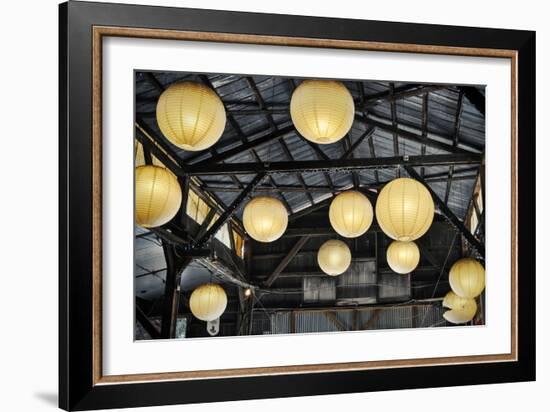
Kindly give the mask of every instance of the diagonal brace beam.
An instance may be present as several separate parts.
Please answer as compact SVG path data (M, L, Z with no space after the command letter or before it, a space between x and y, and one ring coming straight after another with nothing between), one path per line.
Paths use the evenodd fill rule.
M232 157L267 144L281 138L295 131L293 124L280 129L277 132L271 133L265 136L257 138L253 140L248 140L248 142L234 148L219 153L212 157L196 163L193 166L215 164L229 159Z
M260 172L255 177L237 197L232 203L214 223L200 238L195 241L194 248L198 249L202 247L233 215L243 202L251 193L256 186L261 183L266 174L265 172Z
M269 276L263 284L268 287L271 286L287 266L309 239L309 236L302 236L298 240L287 254L281 261L274 270Z
M351 156L357 147L362 143L365 138L370 138L375 129L375 128L371 126L354 142L340 158L341 159L346 159Z
M411 166L405 166L405 169L410 177L422 183L429 191L433 199L443 214L448 220L462 235L468 243L480 257L484 259L485 255L485 250L484 245L479 242L463 223L450 209L446 204L433 190Z

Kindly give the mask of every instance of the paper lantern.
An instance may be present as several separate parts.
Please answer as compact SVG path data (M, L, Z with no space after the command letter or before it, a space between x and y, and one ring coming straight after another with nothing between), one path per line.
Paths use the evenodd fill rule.
M466 298L474 298L481 294L485 286L485 270L481 264L476 260L472 258L462 258L454 263L449 272L449 280L451 288L457 295Z
M449 291L445 296L441 305L446 308L464 310L469 313L473 312L475 313L477 309L477 305L474 299L466 298L459 296L455 293L453 291Z
M337 240L328 240L320 247L317 258L318 263L322 271L331 276L336 276L345 272L351 264L351 253L349 248L343 241Z
M243 213L243 224L246 231L252 238L260 242L270 242L274 241L282 236L286 229L288 224L288 214L284 205L276 198L264 196L260 196L252 199L245 207Z
M135 219L137 224L143 227L158 227L168 222L175 216L179 209L182 201L182 195L181 188L175 176L169 171L162 167L150 165L140 166L135 169Z
M403 241L409 241L417 239L427 232L433 220L434 214L434 204L430 192L420 183L414 179L406 178L399 178L393 180L384 186L378 197L375 210L378 223L385 234L393 239Z
M337 233L344 237L351 238L355 238L362 235L367 231L371 224L373 219L373 208L368 198L360 192L354 191L346 191L336 196L331 203L329 211L329 218L332 226Z
M418 265L420 258L420 253L417 245L411 241L393 241L389 246L387 250L386 256L388 264L393 271L400 274L407 274L413 271Z
M461 324L466 323L472 320L475 315L475 311L474 314L470 314L467 312L459 310L448 310L450 311L446 311L443 315L444 319L448 321L450 323L457 324Z
M219 140L224 130L226 121L226 113L222 102L215 92L208 87L194 82L180 82L173 84L162 93L157 104L156 111L157 123L164 136L173 144L185 150L192 151L199 151L209 148Z
M449 322L455 324L465 323L471 321L474 317L477 311L477 305L474 299L464 298L457 295L450 290L445 297L442 304L443 306L452 310L444 312L443 317Z
M353 98L344 84L336 81L320 80L305 80L295 89L291 97L290 110L292 120L296 128L303 137L315 143L322 144L334 143L346 135L351 128L354 119L355 109Z
M217 319L222 315L226 308L227 304L227 296L224 290L219 284L209 283L200 286L193 291L190 298L189 303L192 314L197 318L204 321L212 321Z

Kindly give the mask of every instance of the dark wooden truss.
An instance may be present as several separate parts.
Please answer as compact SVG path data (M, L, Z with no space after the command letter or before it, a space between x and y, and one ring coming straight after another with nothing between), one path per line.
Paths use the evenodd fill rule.
M448 204L454 181L481 179L483 186L483 148L460 142L460 123L464 98L468 99L480 113L484 115L484 96L474 87L458 86L459 97L452 136L428 128L429 94L448 87L441 85L404 85L397 87L391 82L388 91L366 96L361 82L356 82L361 97L355 102L356 112L355 120L367 128L353 143L348 135L342 141L342 155L332 159L319 147L304 139L317 158L309 160L295 160L284 138L300 135L292 124L275 122L274 116L289 113L289 103L268 103L252 77L244 77L253 100L241 101L222 100L226 110L228 123L236 133L239 144L221 141L209 150L207 155L200 153L185 160L178 154L178 150L146 123L154 116L154 112L136 112L135 137L143 146L146 164L154 156L178 177L185 193L192 186L205 200L214 199L211 211L194 236L185 231L185 202L177 218L168 224L139 236L154 236L161 240L166 261L166 278L160 330L150 321L139 303L135 316L153 338L174 338L181 293L179 289L182 271L193 261L200 262L223 280L238 287L238 308L237 334L249 334L256 301L244 298L244 289L251 289L254 295L296 293L291 290L274 286L278 280L322 275L318 270L288 271L287 267L294 258L311 252L302 250L310 239L334 235L330 227L292 227L292 223L327 207L333 197L316 203L312 194L327 193L333 196L351 187L335 185L333 175L339 173L351 173L354 187L374 199L378 190L387 182L380 179L379 172L384 169L396 170L396 177L403 171L424 184L430 191L440 214L447 219L474 254L483 259L483 214L476 209L480 223L474 234L469 231L462 220L451 211ZM292 247L283 253L267 255L251 255L247 245L244 265L233 253L223 258L215 254L212 240L217 231L228 222L241 233L245 234L236 213L246 199L254 192L269 192L277 195L289 210L291 225L283 237L294 238ZM429 245L419 241L419 247L428 264L418 268L419 282L427 282L435 293L447 271L446 263L438 260L430 252ZM415 96L422 97L422 127L405 122L397 117L396 102ZM394 152L392 157L378 157L372 135L378 129L391 135ZM267 122L267 129L246 135L237 120L237 116L262 116ZM275 256L279 263L263 276L253 276L250 272L251 262ZM258 150L272 144L278 144L288 160L267 162L259 156ZM284 194L294 192L305 193L310 205L299 211L293 211ZM422 154L413 156L399 156L398 139L420 145ZM307 185L303 173L322 172L325 185ZM382 103L390 104L391 117L385 118L371 114L370 109ZM292 173L297 179L298 185L277 185L273 176ZM167 87L152 73L145 73L146 79L159 94ZM374 181L368 184L361 183L358 174L364 170L373 170ZM215 194L234 191L238 196L229 204L225 204ZM445 182L445 195L441 199L429 185L438 182ZM370 156L366 158L357 157L356 151L363 142L368 146ZM246 153L251 154L255 162L233 162L233 158ZM447 166L447 172L427 174L426 167ZM378 245L380 228L374 223L369 231ZM199 80L217 92L207 75L199 75ZM249 183L243 183L238 178L244 175L255 175ZM374 258L354 253L354 260ZM443 154L426 154L426 148L435 149ZM217 180L216 176L228 176L231 182ZM296 86L290 78L287 83L291 91ZM157 97L139 100L156 102ZM381 276L387 268L377 268ZM216 211L218 219L210 225ZM440 274L436 281L433 277L434 272Z

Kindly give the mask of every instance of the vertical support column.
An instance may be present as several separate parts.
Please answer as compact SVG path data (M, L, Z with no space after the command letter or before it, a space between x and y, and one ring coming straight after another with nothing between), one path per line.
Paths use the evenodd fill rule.
M182 202L180 208L180 213L179 217L182 227L186 227L186 224L187 204L189 196L189 181L190 177L182 178L177 178L182 191Z
M178 312L181 275L186 266L191 262L192 257L178 258L175 252L174 246L163 242L163 248L167 267L164 300L162 311L161 326L161 337L166 339L175 337L176 324Z
M247 329L247 335L251 335L253 331L253 320L254 302L252 297L249 301L248 317L247 322L248 320ZM259 296L258 299L260 298Z
M486 209L485 198L485 156L483 156L480 167L479 171L480 181L481 192L482 198L482 203L483 209L484 211Z
M376 285L376 302L379 303L379 291L380 287L379 284L380 280L379 273L379 252L378 231L375 231L374 234L375 256L375 267L376 281L375 279Z
M253 243L252 239L248 237L244 237L243 242L244 240L244 256L243 256L246 275L247 275L247 279L250 280L251 278L252 273L253 269L253 261L252 257L253 251L252 247Z
M238 290L238 294L239 304L237 317L236 324L236 335L239 336L243 334L243 324L245 320L246 313L248 301L244 295L243 288L239 287Z

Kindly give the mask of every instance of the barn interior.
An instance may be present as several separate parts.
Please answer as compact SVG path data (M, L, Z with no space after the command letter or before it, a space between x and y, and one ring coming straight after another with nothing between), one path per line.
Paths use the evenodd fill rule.
M253 75L135 71L135 120L136 164L160 163L177 176L184 197L179 212L166 224L156 227L135 226L135 336L136 340L328 332L453 326L443 318L443 299L450 290L449 271L454 262L468 255L484 260L484 209L485 87L476 85L449 85L383 81L351 80L342 81L353 97L355 112L352 128L338 143L316 144L302 137L293 124L289 108L292 94L304 79ZM391 241L375 219L365 234L349 240L336 234L329 221L329 206L336 195L349 190L360 191L375 205L382 187L398 177L411 177L427 187L435 205L435 217L427 233L417 240L421 261L410 274L397 274L388 266L386 252ZM186 151L172 144L161 132L155 115L158 98L170 85L183 81L191 81L210 87L222 101L228 120L217 144L203 151ZM288 227L279 239L266 244L249 237L242 222L243 208L252 197L266 195L278 198L288 211ZM227 306L215 326L194 317L189 303L192 292L205 283L221 284L227 296ZM317 257L320 246L329 239L340 239L346 243L353 254L350 267L340 276L327 276L319 267ZM484 324L484 293L477 298L478 310L470 325Z

